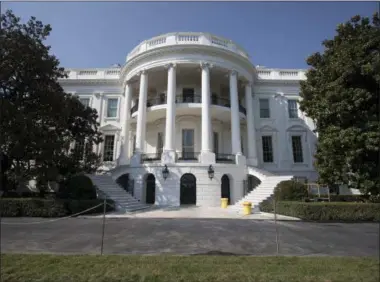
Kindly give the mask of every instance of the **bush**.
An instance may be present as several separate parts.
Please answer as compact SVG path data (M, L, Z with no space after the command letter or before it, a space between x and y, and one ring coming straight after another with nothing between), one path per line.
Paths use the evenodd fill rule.
M380 221L380 204L374 203L330 202L309 203L288 201L279 201L277 204L277 213L280 214L300 218L304 220L323 221ZM273 212L273 203L271 200L267 200L260 204L260 210L264 212Z
M98 199L96 200L66 200L44 199L35 199L31 198L15 199L6 198L4 199L0 199L0 216L3 217L61 217L75 214L95 206L103 203L103 200ZM97 208L82 214L86 214L103 213L103 204ZM114 211L114 202L111 200L107 200L107 211Z
M84 200L92 200L97 198L97 194L96 189L92 182L90 178L84 175L77 175L72 177L64 184L63 189L63 193L60 193L60 196L71 199Z
M287 180L289 181L283 181L279 183L276 187L274 191L274 196L278 201L283 200L302 200L308 197L308 193L306 185L292 180Z

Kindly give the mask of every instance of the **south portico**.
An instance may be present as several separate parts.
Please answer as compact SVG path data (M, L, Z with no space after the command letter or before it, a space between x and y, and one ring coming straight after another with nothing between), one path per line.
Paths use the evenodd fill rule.
M220 73L224 77L228 84L230 117L231 125L231 154L235 156L235 164L244 166L247 163L251 165L257 165L257 156L252 94L252 82L243 76L239 76L237 71L225 69L207 62L189 64L188 61L183 67L196 66L195 76L200 71L201 98L200 96L201 112L201 146L199 162L205 164L215 164L215 154L212 143L212 134L213 130L211 121L212 117L211 110L214 100L220 98L211 92L210 81L211 83L210 73L215 70ZM176 63L170 63L150 69L145 69L138 72L127 81L125 82L124 103L125 121L123 131L124 141L119 159L119 164L129 164L132 166L140 166L142 157L145 152L147 113L147 98L149 85L152 81L149 74L159 71L165 71L167 84L166 87L166 114L164 144L161 156L162 163L169 164L175 164L177 160L176 143L175 134L176 128L177 88L177 73L182 64ZM135 147L134 154L128 158L130 148L126 141L130 140L131 106L133 91L132 83L137 84L138 96L136 121L136 128ZM240 124L242 119L246 121L246 138L251 141L247 143L247 152L244 156L242 152L242 146ZM238 90L238 85L243 85L245 94L243 97L239 97ZM242 117L240 100L245 100L245 111Z

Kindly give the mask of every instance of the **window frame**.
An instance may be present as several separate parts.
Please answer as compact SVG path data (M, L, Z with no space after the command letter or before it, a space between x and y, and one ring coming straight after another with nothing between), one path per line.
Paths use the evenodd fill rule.
M274 156L273 139L273 135L271 134L262 134L261 137L261 149L262 153L261 155L263 163L268 164L273 164L274 162ZM272 161L266 161L265 158L264 142L264 138L270 138L271 160Z
M113 96L106 96L105 107L104 112L105 110L104 116L106 120L118 120L120 116L120 98L119 96L115 96L111 95ZM116 112L116 116L114 117L109 117L108 114L109 100L113 100L113 99L117 100Z
M287 103L288 107L287 106L288 110L288 118L293 119L297 119L299 118L298 107L298 100L296 99L288 99ZM291 108L290 106L294 101L295 107L296 108ZM295 114L295 116L292 116L290 115Z
M305 162L305 155L303 143L302 138L303 140L303 135L301 134L292 134L291 137L291 141L292 155L292 159L294 164L304 164ZM294 149L296 149L293 147L295 147L293 142L294 138L299 138L299 142L301 157L301 161L296 161L296 153Z
M117 138L116 134L110 133L106 133L103 135L104 139L102 153L102 161L105 162L113 162L117 159L115 157L116 151L116 142ZM106 140L107 136L113 136L114 140L113 139L112 156L112 160L107 160L105 159L106 149Z
M270 99L268 98L259 98L259 118L262 119L270 119L271 117L271 112ZM267 101L268 107L267 109L262 109L261 104L262 106L262 101ZM262 110L268 110L268 116L262 116Z

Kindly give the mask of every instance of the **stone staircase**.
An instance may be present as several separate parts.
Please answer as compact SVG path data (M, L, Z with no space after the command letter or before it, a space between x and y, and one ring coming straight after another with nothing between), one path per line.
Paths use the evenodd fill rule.
M152 206L140 202L116 183L114 179L109 175L96 175L90 174L92 175L87 175L92 181L95 186L101 191L99 194L101 197L105 195L108 198L112 199L115 202L117 211L128 212L132 212L149 208Z
M253 211L259 211L259 204L273 195L274 189L280 181L291 180L294 176L277 176L272 174L268 174L268 175L261 178L261 182L258 186L236 203L233 205L229 206L229 210L241 213L243 209L242 202L251 202L253 206Z

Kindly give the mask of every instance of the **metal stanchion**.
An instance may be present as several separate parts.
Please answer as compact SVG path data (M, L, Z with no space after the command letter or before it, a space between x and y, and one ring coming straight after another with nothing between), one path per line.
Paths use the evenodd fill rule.
M103 219L102 230L101 247L101 255L103 255L104 240L105 226L105 221L106 207L107 203L106 202L106 197L104 198L103 211Z

